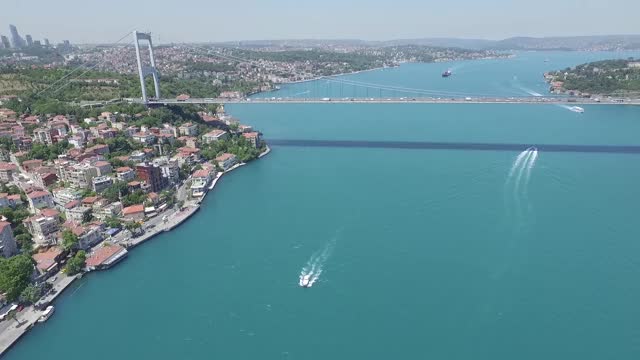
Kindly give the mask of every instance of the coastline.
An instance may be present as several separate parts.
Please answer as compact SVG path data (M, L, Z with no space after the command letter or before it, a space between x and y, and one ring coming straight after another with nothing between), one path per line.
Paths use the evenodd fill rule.
M156 217L162 219L167 216L166 220L149 231L136 238L132 238L125 242L121 243L128 251L150 240L160 234L173 230L181 225L193 215L200 210L201 204L206 197L215 187L222 176L234 170L247 164L243 162L235 165L225 171L219 172L212 181L204 195L197 200L188 200L189 204L183 208L172 213L166 214L160 214ZM17 314L16 319L17 325L9 322L14 320L7 319L0 323L7 326L0 333L0 357L11 348L38 323L43 311L35 309L33 305L30 305ZM72 276L66 276L61 271L56 276L60 277L53 286L54 292L42 298L47 304L51 303L61 294L77 279L82 277L83 273ZM271 148L267 145L265 150L254 160L258 160L270 152ZM111 267L102 271L111 269Z

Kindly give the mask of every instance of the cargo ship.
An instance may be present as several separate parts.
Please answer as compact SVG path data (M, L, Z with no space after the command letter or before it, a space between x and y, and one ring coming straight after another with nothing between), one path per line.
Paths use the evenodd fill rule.
M442 77L448 77L452 75L452 71L449 69L447 70L446 71L442 73Z

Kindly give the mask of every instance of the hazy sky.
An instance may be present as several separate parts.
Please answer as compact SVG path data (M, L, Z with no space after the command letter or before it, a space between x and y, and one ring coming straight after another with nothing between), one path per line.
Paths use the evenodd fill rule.
M152 1L148 0L0 0L0 34L9 35L8 24L16 24L21 35L30 34L36 39L47 37L53 42L68 39L75 43L100 42L113 42L132 29L152 32L156 42L193 42L262 39L323 38L355 38L369 40L430 37L456 37L496 39L517 36L624 34L640 33L639 21L640 1L635 0L408 0L214 0Z

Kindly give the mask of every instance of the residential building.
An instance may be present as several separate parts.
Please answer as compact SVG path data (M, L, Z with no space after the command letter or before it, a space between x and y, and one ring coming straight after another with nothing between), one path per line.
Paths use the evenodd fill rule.
M39 215L33 216L26 219L23 222L25 226L33 238L32 239L36 246L46 246L55 244L57 240L57 233L59 229L59 224L57 216L46 216L41 214Z
M54 203L61 207L62 207L74 200L78 200L82 198L82 193L80 190L76 190L68 188L53 189L53 197Z
M33 191L27 195L31 210L35 213L37 209L48 208L52 208L55 206L52 195L47 191Z
M39 274L38 280L42 281L49 277L58 272L61 263L64 259L65 253L62 249L56 246L52 246L33 255L32 254L32 258L36 264L36 268Z
M86 215L92 211L92 208L87 206L81 205L83 206L77 206L76 204L76 206L66 209L66 214L67 220L75 221L76 222L81 223L84 219Z
M49 145L53 144L53 140L51 132L51 130L44 128L38 128L33 131L33 141L48 145Z
M247 132L249 133L244 133L241 135L251 143L253 147L257 148L260 146L261 142L261 137L260 133L256 132Z
M96 168L98 176L102 176L107 175L112 173L112 168L111 164L107 161L96 161L94 165Z
M167 183L166 179L162 176L162 172L160 168L151 164L145 163L141 163L136 167L137 177L145 181L150 187L151 191L155 192L159 192L166 187Z
M13 181L13 176L17 171L17 167L16 165L12 163L3 162L1 163L0 164L0 181L2 182L6 182Z
M215 129L204 135L202 137L202 141L206 144L221 140L228 139L229 137L228 133L225 131L217 129Z
M237 159L235 155L228 153L224 153L216 158L215 160L222 169L226 171L237 163Z
M110 217L116 217L120 215L123 209L122 202L115 202L98 208L94 207L93 213L94 217L99 218L97 219L103 220Z
M101 226L97 225L90 224L85 226L73 221L68 221L65 223L65 227L72 231L78 238L78 248L85 250L95 245L100 242L103 238L101 230Z
M3 257L8 258L12 256L17 253L17 245L13 233L10 222L0 221L0 253Z
M197 136L198 132L198 128L197 124L194 124L190 122L184 124L179 127L179 131L180 135L189 136Z
M180 166L177 160L173 160L166 157L161 157L154 160L153 163L156 166L160 168L163 177L166 178L167 183L172 185L177 183L179 180L179 176Z
M103 155L109 154L109 146L104 144L97 144L87 149L87 150L96 154Z
M112 185L113 185L113 180L111 177L105 176L97 176L92 179L92 186L93 190L97 193L101 193Z
M135 151L131 153L129 157L129 160L135 162L142 162L146 160L149 156L146 152L142 151Z
M66 173L67 177L62 180L69 183L70 186L77 188L87 189L92 187L92 179L98 175L98 171L96 167L88 163L82 163L80 164L72 165L70 169Z
M132 135L132 139L135 141L145 144L152 144L156 141L156 136L154 134L146 132L139 132Z
M201 151L197 148L193 148L183 147L178 149L178 154L174 157L178 162L179 166L183 166L184 164L191 165L195 164L201 160Z
M32 180L34 181L35 185L40 187L42 188L46 188L56 183L58 179L57 175L53 172L45 171L39 172L41 171L36 171L32 176Z
M126 221L140 221L144 220L145 214L144 216L145 212L144 205L134 205L132 206L126 207L122 210L123 218Z
M134 179L135 177L135 172L129 167L124 166L126 167L122 167L116 168L116 175L117 179L121 181L128 182Z

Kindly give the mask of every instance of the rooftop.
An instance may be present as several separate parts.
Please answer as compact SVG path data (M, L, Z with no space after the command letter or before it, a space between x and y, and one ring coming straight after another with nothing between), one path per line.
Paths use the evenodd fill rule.
M134 205L127 207L122 210L123 215L127 215L136 214L142 212L144 212L144 206L142 205Z
M124 247L116 244L105 244L100 247L91 254L86 261L86 267L95 267L100 265L107 261L110 258L116 255L121 252L126 251Z

